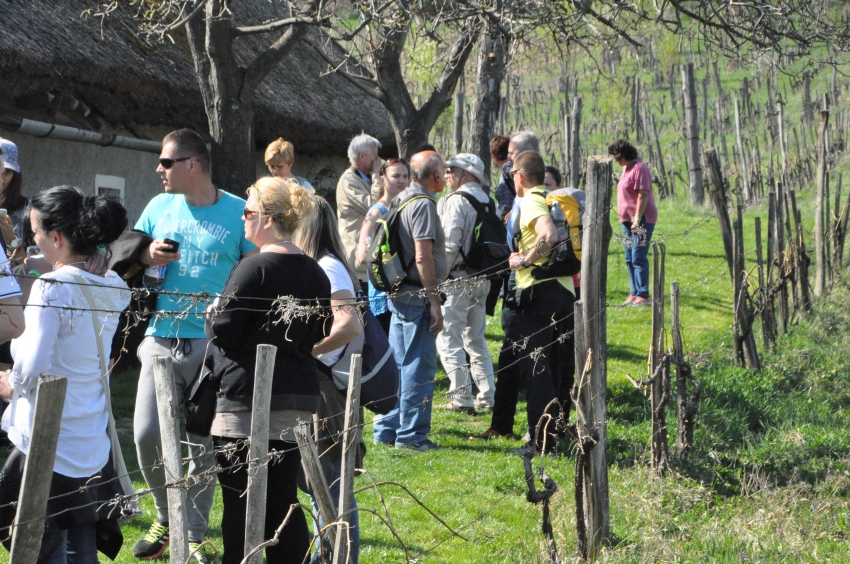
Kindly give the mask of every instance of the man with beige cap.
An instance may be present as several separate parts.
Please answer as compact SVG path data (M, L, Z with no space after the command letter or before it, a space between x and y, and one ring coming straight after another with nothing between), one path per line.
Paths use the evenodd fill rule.
M485 338L486 318L485 305L490 286L486 278L483 283L447 291L447 298L442 307L444 322L443 329L437 339L437 346L443 366L450 379L450 402L441 407L474 415L477 409L492 410L495 390L492 363ZM446 163L446 182L452 192L439 199L437 210L445 235L446 256L450 279L469 276L463 261L472 247L477 215L476 210L468 198L472 198L485 205L496 206L481 187L489 185L481 159L474 154L462 153ZM472 393L473 381L478 389L477 398ZM471 362L467 366L467 353Z

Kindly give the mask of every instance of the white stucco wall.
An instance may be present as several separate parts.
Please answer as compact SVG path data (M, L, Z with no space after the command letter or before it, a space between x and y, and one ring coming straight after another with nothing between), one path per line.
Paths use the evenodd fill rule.
M63 184L72 185L94 194L96 175L106 175L125 179L124 204L128 211L131 227L135 223L150 199L162 191L162 183L155 171L158 163L158 156L151 153L84 143L41 138L0 131L0 135L18 144L20 155L20 164L23 177L23 193L27 198L44 189ZM345 157L312 157L297 155L293 173L308 179L321 195L335 189L338 178L350 164ZM269 174L261 152L257 152L257 177ZM161 138L169 131L164 128L145 131L151 138Z

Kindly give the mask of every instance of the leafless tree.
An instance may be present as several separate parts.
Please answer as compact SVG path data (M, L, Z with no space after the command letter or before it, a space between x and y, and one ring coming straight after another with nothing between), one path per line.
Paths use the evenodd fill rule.
M254 95L259 84L292 50L306 35L310 27L329 25L329 17L324 16L321 0L278 0L287 16L278 20L258 22L254 25L238 25L233 10L239 11L238 4L227 0L124 0L137 5L141 33L151 40L166 40L169 36L185 33L190 47L209 126L213 163L213 183L232 192L240 192L256 179L254 155ZM274 36L271 43L246 64L239 64L233 46L241 38L261 34ZM99 15L106 16L118 6L118 0L106 3Z

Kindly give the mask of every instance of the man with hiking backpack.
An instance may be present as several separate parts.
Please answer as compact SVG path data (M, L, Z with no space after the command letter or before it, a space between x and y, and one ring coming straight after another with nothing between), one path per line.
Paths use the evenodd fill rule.
M538 451L554 452L558 438L554 419L558 417L557 396L552 376L552 358L561 354L558 348L556 327L564 320L572 320L574 297L572 280L569 275L579 263L574 256L560 265L552 264L552 255L564 245L570 245L566 241L555 247L561 237L546 200L547 193L544 185L545 165L539 152L525 151L514 158L511 172L517 191L517 196L522 198L517 219L517 252L512 253L509 259L510 268L516 271L515 317L507 328L502 353L509 353L518 345L523 349L515 353L518 360L507 370L515 370L519 378L504 379L513 386L524 385L527 391L527 412L530 441L524 448ZM497 397L496 405L499 412L494 411L492 428L502 434L509 434L512 427L515 402L500 402ZM510 398L516 390L503 389L501 377L497 395L507 394ZM559 270L565 267L567 271L563 276Z
M389 307L392 314L389 337L390 346L400 374L399 405L385 416L375 416L373 428L374 442L422 452L437 448L428 438L431 426L431 413L437 365L436 337L442 329L443 319L438 284L447 278L444 234L438 218L434 196L444 188L445 166L441 157L433 150L416 153L411 160L412 183L396 197L386 216L387 229L391 232L384 255L398 257L404 276L390 294ZM373 278L379 285L382 280Z
M446 239L445 246L449 280L481 274L491 274L506 268L508 264L485 264L482 255L488 255L486 245L499 244L505 247L504 259L507 259L504 224L496 214L495 205L481 187L489 184L484 171L484 164L478 156L462 152L446 164L446 181L452 191L438 202L437 209ZM443 366L450 379L450 402L443 405L444 409L475 415L477 409L492 410L495 390L492 363L485 338L486 318L485 306L490 287L489 279L483 278L477 285L446 290L447 299L442 308L445 326L437 339L437 346ZM477 398L472 395L470 375L479 391ZM467 367L466 353L471 363Z

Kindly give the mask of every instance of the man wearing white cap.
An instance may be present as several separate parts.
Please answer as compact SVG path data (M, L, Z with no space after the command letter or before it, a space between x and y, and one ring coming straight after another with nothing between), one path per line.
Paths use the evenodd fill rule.
M437 346L443 366L450 379L450 402L441 407L474 415L477 409L492 410L495 390L492 363L485 338L486 318L485 306L490 284L485 283L446 292L447 298L442 308L444 319L443 329L437 339ZM481 187L489 185L481 158L473 154L461 153L446 164L446 182L452 192L438 201L437 211L445 234L445 250L450 279L468 276L464 264L464 256L468 254L472 246L477 214L473 205L467 198L471 197L484 204L495 205ZM480 391L476 398L472 394L472 381ZM471 362L468 368L466 359L467 353Z

